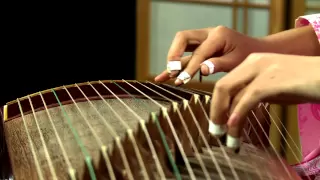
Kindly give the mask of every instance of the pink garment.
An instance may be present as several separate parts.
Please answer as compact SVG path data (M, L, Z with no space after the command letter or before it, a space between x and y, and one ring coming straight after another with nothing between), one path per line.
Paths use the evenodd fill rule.
M300 137L301 146L302 150L303 162L297 165L293 166L293 167L297 172L300 176L308 176L314 180L320 180L320 104L299 104L298 107L298 122ZM312 25L317 35L320 43L320 14L315 14L299 17L296 21L296 28L309 25ZM306 177L302 178L305 179Z

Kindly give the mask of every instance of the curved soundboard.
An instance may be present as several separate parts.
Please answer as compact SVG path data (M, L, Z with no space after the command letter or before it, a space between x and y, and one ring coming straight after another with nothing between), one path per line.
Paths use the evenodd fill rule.
M3 121L1 125L4 133L2 143L5 139L6 145L2 145L1 156L2 160L1 167L2 178L13 177L18 180L67 179L75 180L80 179L126 179L130 180L137 179L226 179L277 179L281 178L286 179L292 176L291 171L273 154L260 148L244 143L238 154L224 147L224 139L211 137L208 132L210 93L189 89L185 89L164 84L155 84L151 82L123 81L99 81L70 85L51 89L26 96L8 103L3 108ZM256 135L260 134L261 130L253 129Z

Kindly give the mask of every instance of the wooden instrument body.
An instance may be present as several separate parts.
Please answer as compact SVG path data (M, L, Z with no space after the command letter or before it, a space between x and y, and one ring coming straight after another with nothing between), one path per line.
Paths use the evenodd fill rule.
M183 90L167 85L157 85L150 83L142 83L135 81L106 81L86 83L56 88L31 95L9 103L4 108L3 116L4 120L3 126L8 152L13 174L16 179L41 179L39 172L46 179L112 179L113 174L117 179L130 179L130 174L135 179L142 179L147 176L151 179L161 179L160 168L168 179L175 178L174 164L170 163L170 153L166 151L168 147L174 160L179 169L182 179L192 179L184 161L183 156L187 157L197 179L205 179L204 171L197 161L203 161L209 172L211 178L220 178L212 158L212 151L226 179L235 179L231 169L235 170L240 179L247 179L250 175L252 179L266 179L283 177L288 176L282 171L278 172L281 166L274 171L274 164L280 162L273 158L270 154L252 146L244 145L239 154L235 154L217 146L217 140L208 134L208 122L207 115L209 111L210 97L208 93L192 90ZM258 131L247 139L256 145L267 146L266 138ZM255 137L260 135L260 141L254 142L251 137ZM195 157L195 148L201 155ZM10 174L10 168L2 171ZM2 168L11 166L1 164ZM265 167L262 172L258 167ZM181 144L183 152L178 148ZM206 147L206 141L211 147ZM161 138L164 133L165 141ZM153 157L157 156L158 161Z

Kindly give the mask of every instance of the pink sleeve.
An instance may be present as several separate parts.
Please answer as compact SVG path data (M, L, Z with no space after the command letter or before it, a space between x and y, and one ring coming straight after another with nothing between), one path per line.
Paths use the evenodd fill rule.
M320 14L314 14L310 15L302 16L297 19L296 20L296 24L295 22L296 28L304 26L309 25L311 24L315 31L318 37L319 40L320 38Z
M299 104L297 109L298 113L298 123L300 136L301 150L302 148L303 163L294 167L301 176L306 173L312 177L311 179L316 179L320 178L319 176L320 170L320 135L319 131L320 127L320 104ZM299 17L296 21L296 28L304 26L311 25L317 35L320 43L320 14L315 14L309 15ZM298 170L303 169L307 172L302 173Z

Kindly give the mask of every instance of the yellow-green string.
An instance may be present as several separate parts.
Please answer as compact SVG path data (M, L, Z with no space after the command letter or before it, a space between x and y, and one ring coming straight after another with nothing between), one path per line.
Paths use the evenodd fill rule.
M84 146L84 145L79 136L75 128L74 128L70 119L58 97L54 89L51 89L60 107L63 112L64 115L67 120L67 122L75 138L77 143L80 147L82 152L85 157L85 161L87 166L89 170L89 175L90 173L91 180L95 180L97 179L96 177L92 163L92 159L90 155Z

